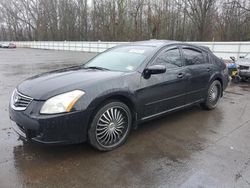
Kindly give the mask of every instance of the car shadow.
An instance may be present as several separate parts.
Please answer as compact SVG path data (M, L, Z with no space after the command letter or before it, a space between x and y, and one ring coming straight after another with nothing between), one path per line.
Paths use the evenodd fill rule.
M206 116L212 112L210 111L202 110L200 106L198 105L192 107L172 113L163 116L138 125L138 126L135 130L131 130L127 143L122 146L114 151L108 152L101 152L96 150L90 146L87 142L85 143L71 145L67 145L51 146L39 144L23 142L23 144L15 147L13 152L17 159L20 154L30 156L28 155L34 156L38 155L42 158L52 159L55 158L65 158L73 156L80 156L84 157L114 152L118 150L122 150L132 146L136 145L135 150L138 145L136 144L148 144L151 142L155 142L156 137L161 137L167 139L175 139L175 141L180 137L187 133L188 129L190 129L192 133L197 133L196 135L188 136L182 138L181 141L186 142L195 140L199 137L199 133L203 131L207 131ZM217 110L217 114L221 111ZM220 119L217 120L220 121Z
M93 174L98 177L108 178L112 176L119 177L126 175L128 177L134 174L142 174L146 171L150 172L152 169L159 168L173 169L179 166L188 165L192 155L203 150L208 146L207 142L206 135L216 134L217 125L220 123L221 114L219 108L212 111L204 111L198 106L194 106L187 109L179 111L139 125L137 129L132 131L126 143L122 146L110 152L100 152L94 149L87 143L63 146L50 146L27 143L21 144L13 148L14 166L22 184L28 183L34 186L39 185L40 181L47 182L48 185L54 184L53 179L64 179L61 181L70 182L71 177L78 177L81 173L81 177L85 177L87 181L92 181L89 175ZM212 119L218 124L211 128L211 119ZM104 179L100 178L100 185Z

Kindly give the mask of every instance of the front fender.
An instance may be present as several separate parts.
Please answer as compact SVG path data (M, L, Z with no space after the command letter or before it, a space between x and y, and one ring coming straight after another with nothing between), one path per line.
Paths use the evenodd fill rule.
M123 101L125 99L131 104L126 104L128 105L132 105L133 109L136 111L137 108L136 103L136 98L135 94L128 90L124 89L110 89L100 94L95 98L91 101L87 108L91 109L95 109L99 107L102 103L108 100L117 99Z

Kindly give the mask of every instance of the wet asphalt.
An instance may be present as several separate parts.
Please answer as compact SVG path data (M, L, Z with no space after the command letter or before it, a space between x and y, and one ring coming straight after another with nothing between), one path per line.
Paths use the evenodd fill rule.
M17 84L26 78L39 73L80 64L91 58L94 54L78 52L55 51L31 49L0 49L0 188L31 187L58 187L62 188L67 187L195 187L250 187L250 83L230 84L216 109L212 111L204 111L198 105L140 125L137 129L132 131L127 142L122 147L110 152L99 152L95 150L86 143L82 144L66 146L47 146L25 143L19 140L11 128L8 113L8 105L11 94Z

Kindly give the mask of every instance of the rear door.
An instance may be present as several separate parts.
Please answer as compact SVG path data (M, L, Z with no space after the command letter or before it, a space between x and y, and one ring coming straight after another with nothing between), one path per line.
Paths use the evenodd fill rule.
M205 97L206 92L208 83L211 75L212 69L212 65L206 57L206 53L201 50L197 48L188 46L183 46L182 48L182 52L184 60L184 65L187 69L188 85L187 89L187 93L186 104L197 102L201 100Z

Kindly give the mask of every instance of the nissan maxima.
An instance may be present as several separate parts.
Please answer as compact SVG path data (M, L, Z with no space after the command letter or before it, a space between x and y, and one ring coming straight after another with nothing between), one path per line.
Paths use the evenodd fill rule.
M101 151L109 151L122 145L126 140L131 129L141 123L166 114L194 105L199 104L204 108L210 110L216 107L229 81L226 65L207 48L180 42L172 41L152 40L130 43L112 48L96 56L83 65L58 70L46 73L29 78L18 85L11 96L9 112L13 128L23 140L45 144L70 144L88 141L92 146Z

